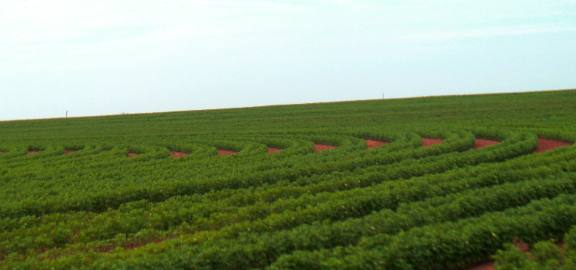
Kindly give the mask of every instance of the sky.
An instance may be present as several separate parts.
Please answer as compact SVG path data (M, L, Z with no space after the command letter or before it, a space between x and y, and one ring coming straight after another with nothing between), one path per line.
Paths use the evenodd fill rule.
M576 0L300 0L1 0L0 5L0 120L60 117L68 110L72 116L168 111L349 100L459 94L508 92L553 89L576 88Z

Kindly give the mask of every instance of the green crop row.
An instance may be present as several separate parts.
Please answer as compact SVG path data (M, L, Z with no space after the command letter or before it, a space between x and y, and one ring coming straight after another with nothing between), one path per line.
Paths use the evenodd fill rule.
M494 257L499 268L570 268L571 232L565 237L566 249L541 240L559 240L576 222L576 147L570 145L576 138L576 97L574 90L537 93L367 101L173 113L5 122L0 122L0 269L464 269ZM510 248L497 252L516 239L531 243L532 252L524 254ZM367 139L383 141L379 148L368 148ZM333 149L317 152L315 144L332 145ZM423 140L438 139L439 144L425 147ZM218 150L233 150L235 155L219 156ZM173 157L172 151L184 152L184 157ZM270 147L279 148L280 152L268 153ZM549 147L545 153L534 152ZM479 149L485 143L494 145Z
M518 270L522 269L531 270L567 270L576 269L576 250L573 249L576 247L576 227L572 227L568 233L561 239L554 239L533 243L530 247L529 251L520 250L517 246L510 243L505 246L505 249L501 250L494 256L496 269L501 270Z
M232 224L224 228L218 233L234 237L245 232L263 232L280 230L319 220L327 219L336 220L361 216L380 209L392 209L403 203L409 202L415 199L448 194L476 187L482 187L504 182L519 181L524 177L536 176L543 177L556 171L545 164L529 169L525 169L538 163L525 163L525 167L520 167L515 171L500 171L501 166L492 168L496 174L486 174L482 177L470 177L464 181L454 181L459 177L467 177L463 174L458 174L456 178L452 177L444 177L443 184L433 177L423 177L417 181L399 182L395 185L385 185L348 192L342 192L333 194L321 194L320 198L310 197L305 197L292 202L300 202L308 207L293 212L293 203L285 204L291 201L279 201L278 206L269 206L283 211L263 219L261 212L266 210L265 205L260 204L229 214L230 220L238 223L242 215L252 215L248 218L255 221ZM93 241L105 237L112 237L120 233L137 232L141 230L151 230L147 226L169 222L184 211L191 218L177 230L186 233L217 229L224 224L220 214L214 217L197 220L193 219L196 208L189 212L185 203L178 205L181 201L177 199L172 206L168 205L157 209L149 208L126 208L117 213L99 217L88 223L90 229L79 231L73 229L85 224L70 224L69 235L74 231L85 241ZM37 230L30 230L10 233L13 235L23 235L32 240L31 235L41 235L55 227L45 220L42 227ZM575 164L565 163L564 170L575 170ZM7 239L7 243L22 243L26 242L21 239L13 241ZM29 242L29 247L37 247L39 241ZM123 241L136 241L140 234L136 233L132 240L127 239ZM324 203L309 204L309 198ZM556 160L564 160L568 155L559 156ZM65 229L62 224L58 224L60 229ZM160 234L155 237L166 237ZM71 221L75 218L66 218ZM17 244L18 248L23 244Z
M375 236L352 247L339 248L314 252L298 252L281 258L272 265L271 269L456 269L460 269L482 261L505 244L516 239L525 239L529 241L536 241L542 239L557 238L565 233L567 229L576 224L576 195L562 195L552 199L544 199L535 201L525 206L500 212L489 213L479 217L464 219L458 221L435 224L414 228L395 235L384 234Z

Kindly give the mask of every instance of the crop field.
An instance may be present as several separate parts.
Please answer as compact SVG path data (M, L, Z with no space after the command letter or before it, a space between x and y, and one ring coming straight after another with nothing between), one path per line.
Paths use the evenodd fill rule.
M407 269L576 269L576 179L576 90L512 94L440 97L366 101L98 117L0 122L0 269Z

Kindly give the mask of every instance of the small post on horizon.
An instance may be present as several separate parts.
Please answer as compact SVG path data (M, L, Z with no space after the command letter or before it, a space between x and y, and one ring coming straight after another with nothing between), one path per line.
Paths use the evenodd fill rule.
M66 110L66 117L64 118L68 119L68 116L69 112L70 111Z
M385 99L385 92L383 92L382 95L382 99Z

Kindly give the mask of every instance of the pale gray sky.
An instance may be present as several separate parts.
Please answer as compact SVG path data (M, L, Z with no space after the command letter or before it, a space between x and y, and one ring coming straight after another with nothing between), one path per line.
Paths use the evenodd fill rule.
M478 1L456 0L121 0L3 0L0 4L0 120L62 116L67 109L74 115L89 115L179 110L378 98L385 92L386 97L393 97L566 88L576 87L576 0L492 0Z

